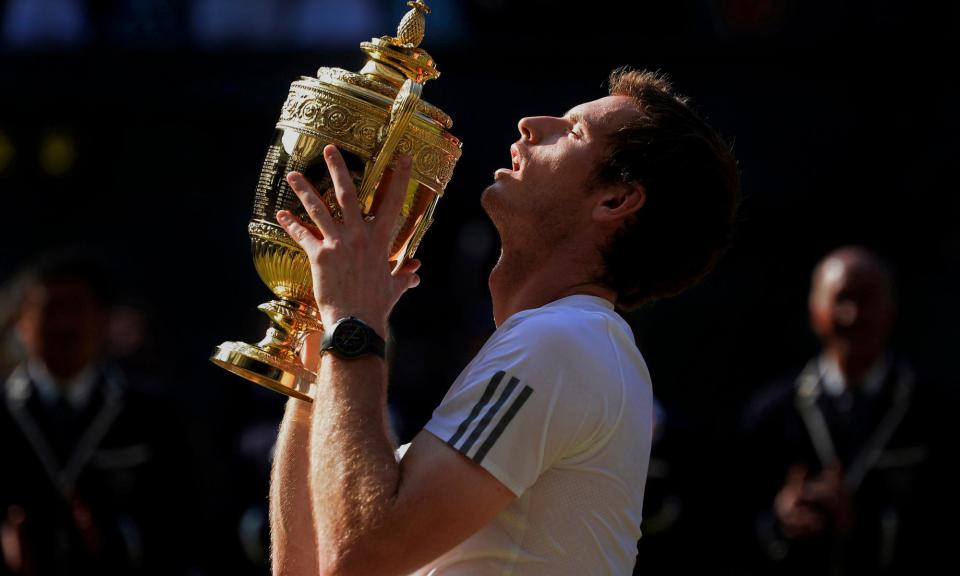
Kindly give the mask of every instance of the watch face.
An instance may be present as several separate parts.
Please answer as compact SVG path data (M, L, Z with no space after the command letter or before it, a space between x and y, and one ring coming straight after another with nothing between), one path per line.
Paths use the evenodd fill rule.
M361 323L347 320L336 326L333 336L333 346L337 351L346 356L351 356L358 355L364 352L366 348L368 338L366 327Z

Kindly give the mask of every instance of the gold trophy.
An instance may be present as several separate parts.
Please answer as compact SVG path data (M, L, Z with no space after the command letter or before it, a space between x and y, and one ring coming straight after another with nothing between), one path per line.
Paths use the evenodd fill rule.
M333 143L340 149L352 174L363 214L375 213L380 199L376 193L378 182L396 151L413 156L411 176L388 260L398 266L413 256L433 218L434 212L461 154L459 140L446 131L453 125L449 115L420 98L423 83L439 76L431 56L418 47L424 36L424 16L431 10L420 0L407 2L411 9L401 20L396 37L387 36L361 43L361 50L370 58L358 74L337 68L319 68L316 77L302 77L292 83L257 183L253 214L248 226L255 269L277 299L258 306L271 320L266 335L259 343L226 342L217 347L210 359L218 365L253 382L300 399L311 401L315 375L300 362L299 353L307 334L323 330L312 291L311 270L305 254L274 220L277 210L288 209L307 223L311 220L285 178L290 171L302 172L324 198L335 218L340 218L331 180L321 153L325 145Z

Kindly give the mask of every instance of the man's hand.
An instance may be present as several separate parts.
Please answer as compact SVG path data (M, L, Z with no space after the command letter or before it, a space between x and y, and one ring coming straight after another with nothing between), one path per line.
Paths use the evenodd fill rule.
M850 495L844 483L844 476L841 468L837 463L825 468L820 474L806 482L801 499L802 504L824 511L830 520L832 529L844 534L849 530L852 520L852 508Z
M15 573L30 573L29 548L29 543L25 533L26 531L27 515L23 508L16 505L11 505L6 512L6 517L0 521L0 549L4 563L1 567L5 567Z
M789 471L784 485L775 498L774 509L782 530L787 537L800 539L816 537L831 529L844 532L849 528L851 520L851 511L849 495L843 483L843 475L838 466L829 467L813 478L809 478L807 468L800 464L795 464Z
M792 466L787 475L786 481L776 497L774 503L774 511L784 534L788 537L801 539L815 536L823 532L827 524L827 520L823 512L802 504L802 498L807 477L807 470L805 466L797 464Z
M393 275L388 260L389 250L406 191L411 169L411 158L405 155L396 156L393 169L385 172L377 193L385 195L374 218L364 218L360 210L355 187L343 158L334 145L327 145L323 152L342 214L342 222L335 221L317 191L301 173L291 172L287 177L288 182L300 199L318 232L307 226L289 211L282 210L277 213L277 220L288 234L304 249L310 262L314 292L322 322L326 327L347 316L358 317L381 335L386 336L387 319L393 307L404 292L420 283L416 272L420 262L412 259Z

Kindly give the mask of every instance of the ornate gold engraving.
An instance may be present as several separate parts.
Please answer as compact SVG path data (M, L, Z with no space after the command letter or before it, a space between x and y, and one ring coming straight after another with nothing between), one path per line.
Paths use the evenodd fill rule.
M388 121L388 111L341 92L336 92L315 79L305 79L293 83L286 102L283 107L277 128L290 129L336 145L369 160L378 145ZM414 155L413 173L415 178L429 185L441 195L452 176L453 168L461 153L459 141L419 118L414 117L397 147L397 152Z

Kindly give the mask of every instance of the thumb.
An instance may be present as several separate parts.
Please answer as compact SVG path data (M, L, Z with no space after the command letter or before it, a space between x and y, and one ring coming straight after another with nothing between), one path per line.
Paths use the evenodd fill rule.
M392 278L394 289L398 296L404 292L419 285L420 283L420 276L414 273L399 273Z
M421 262L416 259L412 259L405 262L397 271L393 273L392 282L394 289L397 294L397 297L407 290L418 286L420 282L420 277L415 273L421 267Z
M404 262L399 269L392 273L397 276L407 274L411 274L417 272L421 266L421 261L417 259L409 259Z
M808 474L808 470L805 464L796 463L791 466L787 475L787 483L793 485L803 484L806 480Z

